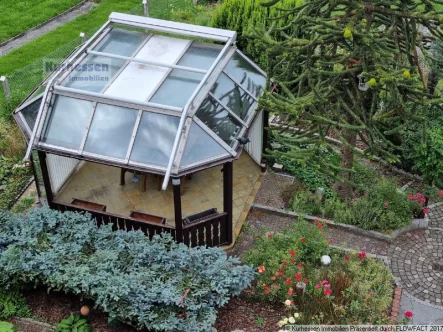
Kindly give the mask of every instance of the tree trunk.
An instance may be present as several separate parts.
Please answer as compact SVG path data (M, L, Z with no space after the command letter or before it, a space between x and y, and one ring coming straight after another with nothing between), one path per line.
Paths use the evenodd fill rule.
M347 169L352 169L354 164L354 154L353 150L346 145L342 144L340 151L340 168ZM334 186L334 189L342 200L345 201L353 198L353 190L352 185L345 181L337 181ZM342 135L349 145L355 147L356 140L356 136L357 136L355 131L343 129L341 133ZM344 179L348 180L352 180L352 172L347 171L343 171L341 175Z

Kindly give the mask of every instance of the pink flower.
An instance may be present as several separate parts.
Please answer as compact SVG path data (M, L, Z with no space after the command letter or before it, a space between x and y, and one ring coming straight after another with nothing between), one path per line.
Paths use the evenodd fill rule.
M287 293L289 296L292 296L293 292L293 289L291 288L290 287Z
M286 280L286 285L290 285L291 284L291 280L292 279L288 278Z
M333 242L333 240L331 239L327 242L331 245Z
M407 311L403 314L409 319L412 318L413 314L411 311Z
M440 190L439 195L441 197L443 197L443 190Z
M326 280L323 280L322 283L322 285L325 285L330 283Z
M332 291L329 289L325 289L324 294L326 296L327 296L331 295Z
M410 200L416 199L415 198L415 196L413 195L409 195L406 197Z
M326 284L323 286L327 289L329 289L331 287L330 284Z
M359 253L359 255L358 255L361 260L363 260L366 256L366 252L363 250L362 249Z
M314 220L314 223L318 223L319 221L316 217Z
M316 289L318 289L322 288L322 285L320 284L316 284L315 288L316 286Z
M382 204L386 207L390 204L388 202L384 202L384 204Z
M369 295L373 296L374 294L375 296L375 293L372 289L369 293Z
M423 213L426 214L428 214L430 210L429 206L428 208L427 206L424 210L423 208Z

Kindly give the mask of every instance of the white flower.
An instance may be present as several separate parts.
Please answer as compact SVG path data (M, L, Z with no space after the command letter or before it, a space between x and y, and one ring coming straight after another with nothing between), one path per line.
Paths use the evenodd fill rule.
M288 318L284 318L283 320L284 324L287 324L288 322Z
M285 325L286 323L282 320L278 322L278 326L281 327Z
M301 317L300 316L300 314L298 313L294 313L294 317L297 318Z
M284 302L284 303L286 306L290 306L291 304L291 299L290 301L289 299Z
M323 265L329 265L331 262L331 260L330 256L326 255L324 255L321 257L321 261Z
M289 323L294 324L295 323L295 319L292 317L289 318Z

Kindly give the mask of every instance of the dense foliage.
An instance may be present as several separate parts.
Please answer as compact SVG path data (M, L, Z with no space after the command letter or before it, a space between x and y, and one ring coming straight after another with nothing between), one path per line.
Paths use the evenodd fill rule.
M382 262L367 257L364 251L348 255L336 250L329 248L322 232L324 226L319 221L309 227L305 222L297 221L291 230L282 234L275 234L257 238L252 247L245 256L245 262L254 266L259 273L253 287L246 292L253 299L283 304L285 302L288 310L297 324L380 324L389 322L388 310L392 301L392 280L387 269ZM323 255L329 255L330 262L326 259L322 265L321 260ZM312 248L307 253L304 248Z
M266 1L256 0L225 0L217 7L212 21L212 25L219 28L237 31L237 46L248 55L264 69L267 69L267 59L266 55L261 48L259 42L250 38L250 31L259 23L263 24L272 19L278 28L286 27L295 15L284 13L278 9L283 8L288 9L293 8L303 2L300 0L283 0L276 6L269 8L261 6ZM274 32L273 36L278 38L279 34Z
M25 317L30 315L30 311L26 303L26 300L20 292L16 289L9 289L7 290L0 290L0 319L7 319L14 316L19 317Z
M71 314L69 317L61 321L57 326L55 331L58 332L91 332L92 328L89 324L85 318L79 317L81 316Z
M266 25L257 24L254 28L254 44L262 46L261 50L268 60L268 76L277 84L261 100L261 105L268 111L280 116L282 120L281 126L275 129L277 140L284 149L271 151L275 156L311 166L319 165L341 175L335 189L342 199L352 199L352 171L357 141L365 142L367 155L378 155L390 160L398 160L401 147L392 143L387 136L400 132L408 123L417 122L423 123L425 118L419 109L433 105L440 106L442 99L429 92L419 62L418 47L426 60L428 52L423 45L433 39L439 40L443 39L440 27L443 17L436 4L425 0L398 0L388 1L376 0L363 2L348 0L341 1L311 0L289 10L279 10L280 17L269 21ZM334 151L335 147L326 138L329 134L341 142L339 167L324 157L323 150ZM264 5L272 10L280 5L280 1L274 0ZM280 27L281 17L293 17L284 27ZM418 33L418 25L426 29L426 34Z
M30 180L32 172L28 164L20 163L17 157L11 159L0 156L0 209L10 209L14 203L17 196L22 190L24 187Z
M122 321L137 327L146 327L153 331L175 330L180 331L209 331L216 318L216 308L225 305L229 300L230 296L239 294L253 280L254 272L251 267L241 265L238 259L226 256L222 249L200 247L191 249L184 245L175 243L169 235L155 236L151 242L141 231L122 231L112 232L111 225L98 228L88 215L67 212L63 213L46 209L30 211L26 216L16 215L6 212L0 213L0 287L27 284L44 285L48 288L81 295L94 300L96 305L109 314L109 319Z

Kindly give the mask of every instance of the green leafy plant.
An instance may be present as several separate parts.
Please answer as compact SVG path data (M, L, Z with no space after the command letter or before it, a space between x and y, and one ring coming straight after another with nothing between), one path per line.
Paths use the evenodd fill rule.
M0 290L0 319L7 319L13 316L26 317L30 315L30 311L26 303L26 300L20 292L15 288L7 290L6 289Z
M264 318L262 317L257 317L255 321L255 324L258 326L263 326L265 322Z
M58 332L88 332L92 331L92 327L89 324L86 319L78 315L75 315L71 314L68 318L61 321L57 326L55 331Z
M12 210L15 213L21 213L28 210L33 206L35 202L35 198L31 196L32 197L26 197L22 198Z
M68 212L62 213L44 208L31 210L25 215L16 215L9 212L0 212L0 287L8 287L16 284L31 283L93 299L95 304L108 314L111 321L121 321L138 328L145 327L152 331L176 330L181 331L206 331L214 324L218 307L224 306L232 296L239 295L241 291L250 285L255 273L252 267L244 265L235 257L228 257L221 248L190 247L175 242L169 234L155 235L151 241L141 231L112 231L112 224L98 227L90 215Z
M13 332L15 331L14 328L13 324L12 324L8 322L0 321L0 331L3 332Z

